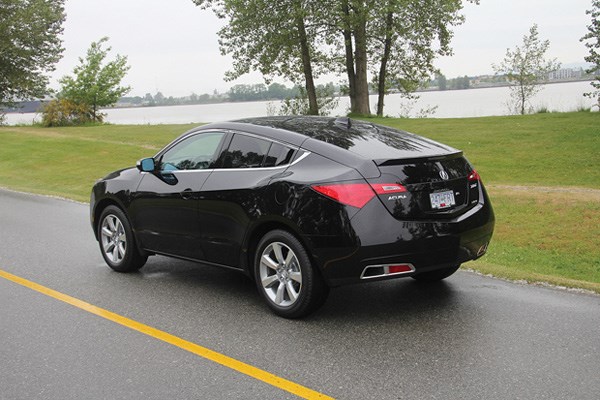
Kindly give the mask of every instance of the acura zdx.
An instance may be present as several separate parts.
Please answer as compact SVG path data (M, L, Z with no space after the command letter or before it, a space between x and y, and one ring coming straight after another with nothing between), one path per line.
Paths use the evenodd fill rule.
M256 118L204 125L184 133L151 158L142 159L133 167L113 172L96 183L91 194L91 223L104 259L111 268L120 272L136 271L143 266L150 255L160 254L238 270L253 278L261 295L276 314L290 319L305 316L323 304L331 287L347 284L408 277L424 281L437 281L452 275L463 262L480 258L486 251L494 229L494 213L480 176L459 150L413 134L366 122L342 118L292 116Z

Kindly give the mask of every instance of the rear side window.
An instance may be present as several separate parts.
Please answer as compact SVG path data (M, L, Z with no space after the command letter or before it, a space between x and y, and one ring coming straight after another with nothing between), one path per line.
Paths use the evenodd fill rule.
M229 147L222 155L222 168L254 168L261 167L265 158L267 155L272 142L245 135L236 134L233 138Z
M271 167L280 166L288 164L291 160L294 153L294 150L287 147L283 145L276 143L272 143L271 147L265 160L264 167Z

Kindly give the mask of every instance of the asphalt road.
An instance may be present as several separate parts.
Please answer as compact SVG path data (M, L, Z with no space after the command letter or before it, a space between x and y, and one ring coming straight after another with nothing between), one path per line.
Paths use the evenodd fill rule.
M598 399L600 391L600 296L513 284L461 271L442 283L423 285L410 279L333 289L325 306L312 317L298 321L283 320L270 313L247 278L235 272L154 256L138 274L113 273L103 262L89 225L87 205L0 190L0 269L216 351L338 399ZM0 399L284 399L296 397L280 389L7 280L0 277Z

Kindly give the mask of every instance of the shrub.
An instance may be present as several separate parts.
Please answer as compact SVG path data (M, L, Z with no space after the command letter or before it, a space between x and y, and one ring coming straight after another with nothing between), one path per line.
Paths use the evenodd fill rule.
M85 104L77 104L65 99L57 99L51 101L44 106L42 110L42 125L46 127L80 125L92 122L94 122L93 113L91 107ZM102 115L97 116L98 122L102 122Z
M538 108L536 112L538 114L550 113L551 112L547 106L542 106Z

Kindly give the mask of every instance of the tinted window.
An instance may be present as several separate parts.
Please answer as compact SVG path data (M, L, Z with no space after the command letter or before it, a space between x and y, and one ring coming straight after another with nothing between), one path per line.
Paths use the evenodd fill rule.
M183 170L191 170L212 168L216 153L222 139L225 134L218 132L210 132L192 136L180 142L164 153L160 161L160 168L162 171Z
M270 167L279 166L288 164L292 158L294 150L282 145L277 143L272 143L271 147L265 160L264 167Z
M256 125L267 126L292 131L336 146L350 151L364 158L375 160L395 159L432 156L458 152L458 150L425 138L395 129L362 121L348 119L343 117L335 119L327 117L287 116L283 117L268 117L242 120L238 121ZM305 144L310 146L310 142Z
M272 142L244 135L236 134L231 142L228 149L222 155L222 168L252 168L261 167Z

